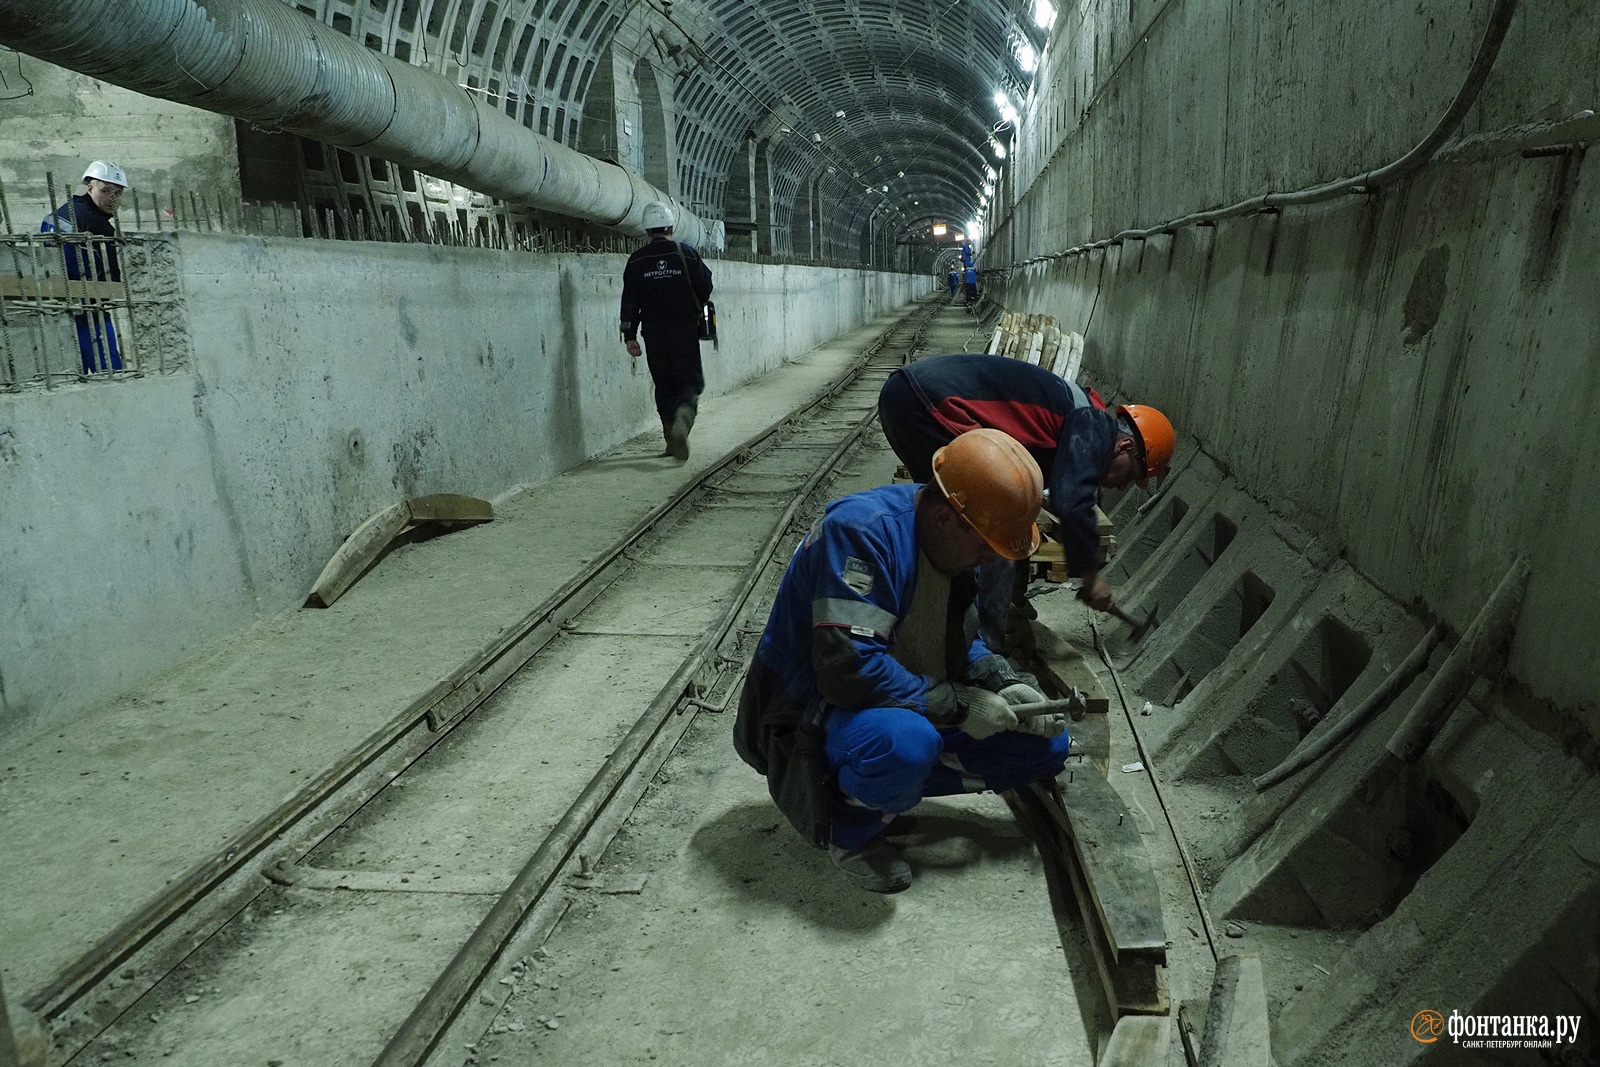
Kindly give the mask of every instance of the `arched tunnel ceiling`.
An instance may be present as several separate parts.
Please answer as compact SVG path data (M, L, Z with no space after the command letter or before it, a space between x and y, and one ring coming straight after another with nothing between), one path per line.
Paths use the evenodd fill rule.
M988 143L1003 121L994 96L1000 90L1021 110L1031 75L1019 61L1018 51L1042 52L1048 33L1034 22L1043 0L556 0L282 0L368 46L441 73L529 128L577 149L605 154L597 117L611 110L589 98L613 52L655 64L671 82L677 195L705 217L725 218L730 174L751 140L759 141L769 160L775 226L787 226L807 185L827 211L818 216L839 246L848 244L869 218L881 233L885 217L902 237L912 221L940 217L958 225L975 217L994 157ZM337 172L321 171L306 181L339 184Z
M951 220L971 218L994 160L986 148L991 133L1001 121L993 96L1000 90L1020 109L1030 77L1014 55L1018 42L1042 51L1046 32L1034 24L1032 0L762 0L707 0L704 7L711 39L695 41L705 53L680 96L699 124L725 132L736 147L747 134L777 139L775 157L792 186L832 167L850 194L862 193L851 215L859 219L882 199L866 192L889 185L887 198L901 229L928 215L928 204L939 204Z

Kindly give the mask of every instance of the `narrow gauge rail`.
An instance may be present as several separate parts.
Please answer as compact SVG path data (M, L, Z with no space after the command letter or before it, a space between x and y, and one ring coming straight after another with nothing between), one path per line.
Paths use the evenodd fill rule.
M217 1003L215 1024L194 1023L209 990L197 976L234 951L247 953L251 970L303 969L305 955L337 969L341 950L371 956L370 938L358 949L325 923L296 923L276 895L286 887L339 888L342 914L381 913L377 927L398 940L429 942L423 965L404 951L377 956L405 961L392 970L351 959L344 970L386 1021L384 1033L344 1033L335 1062L372 1061L384 1067L423 1063L520 931L554 925L564 907L556 888L603 848L699 709L721 710L736 694L749 627L758 629L795 535L813 518L845 458L875 421L877 392L888 372L913 357L940 304L927 301L900 319L866 349L859 364L810 404L733 451L649 514L557 591L356 748L151 901L57 975L25 1005L51 1029L54 1062L85 1063L128 1057L189 1059L184 1041L162 1022L186 1004L186 1034L212 1034L256 1063L276 1039L268 1031L284 1027L283 1006ZM489 801L465 796L476 783L491 794L506 781L468 762L529 741L497 742L479 713L520 687L534 690L567 667L552 650L582 638L600 639L631 677L648 679L652 693L626 708L610 707L601 723L593 707L544 707L536 716L586 721L601 731L565 796L576 798L534 834L535 816L476 822L484 838L408 829L407 784L450 764L460 789L451 802L460 811L480 811ZM720 608L706 626L614 625L609 619L639 614L617 606L674 574L685 575ZM387 867L428 874L396 874L363 855L353 869L330 870L343 830L382 819L381 837L406 844L391 849ZM719 516L731 518L711 535L717 553L675 554L672 545ZM420 892L450 903L436 919L423 921L378 902L404 896L413 910ZM475 857L506 874L468 873ZM506 716L494 728L532 717Z

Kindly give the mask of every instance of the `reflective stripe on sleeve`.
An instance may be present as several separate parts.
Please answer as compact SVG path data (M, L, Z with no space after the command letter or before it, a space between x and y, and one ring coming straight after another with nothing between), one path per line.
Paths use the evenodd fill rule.
M892 613L864 601L832 598L820 598L813 601L813 626L834 626L848 628L853 633L862 636L877 636L887 640L892 634L896 620Z

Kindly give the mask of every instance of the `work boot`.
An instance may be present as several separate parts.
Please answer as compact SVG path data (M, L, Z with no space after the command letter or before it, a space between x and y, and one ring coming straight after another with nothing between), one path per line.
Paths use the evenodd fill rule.
M687 405L682 405L677 410L670 426L667 431L667 450L669 454L681 461L686 461L690 456L688 440L694 421L694 410Z
M912 871L896 849L881 837L876 837L860 848L848 850L830 844L829 854L834 865L844 877L864 890L884 894L897 893L910 887L912 880Z

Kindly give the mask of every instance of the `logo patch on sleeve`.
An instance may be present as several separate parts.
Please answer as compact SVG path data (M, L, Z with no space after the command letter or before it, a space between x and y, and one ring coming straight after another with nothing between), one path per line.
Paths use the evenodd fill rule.
M841 578L845 585L859 595L865 597L871 590L874 578L874 571L870 565L863 561L854 557L847 557L844 563Z

